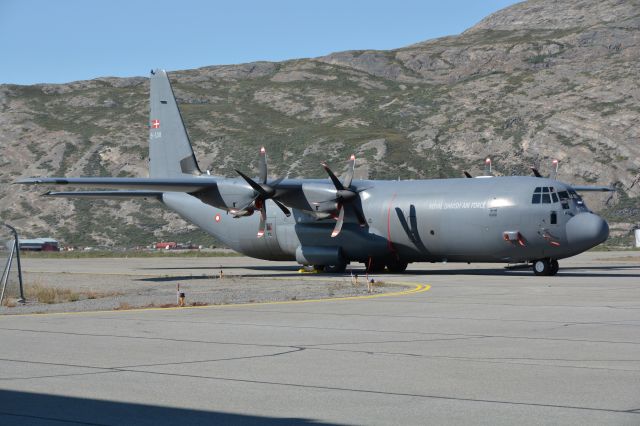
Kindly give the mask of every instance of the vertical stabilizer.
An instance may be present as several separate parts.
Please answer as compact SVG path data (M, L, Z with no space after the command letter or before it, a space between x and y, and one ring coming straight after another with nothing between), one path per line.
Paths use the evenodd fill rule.
M194 175L201 173L199 168L178 108L167 74L164 70L156 70L151 72L150 81L150 111L149 134L149 177L177 177L185 174Z

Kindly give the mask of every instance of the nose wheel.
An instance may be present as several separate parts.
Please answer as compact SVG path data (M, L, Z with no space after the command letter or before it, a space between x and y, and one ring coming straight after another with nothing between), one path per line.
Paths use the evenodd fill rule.
M559 269L559 265L557 259L540 259L533 262L533 266L532 268L535 275L540 276L551 276L556 275Z

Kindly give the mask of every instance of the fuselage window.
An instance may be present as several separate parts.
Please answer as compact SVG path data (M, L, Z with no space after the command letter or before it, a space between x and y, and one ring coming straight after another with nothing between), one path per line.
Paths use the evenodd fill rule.
M553 203L557 203L558 202L558 198L555 192L552 192L551 194L553 201Z
M557 224L557 215L556 211L552 211L550 214L550 223L553 224Z

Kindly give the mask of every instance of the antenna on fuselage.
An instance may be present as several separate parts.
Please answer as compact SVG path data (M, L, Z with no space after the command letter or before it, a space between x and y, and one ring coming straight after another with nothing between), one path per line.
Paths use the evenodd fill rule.
M491 176L492 174L492 165L491 160L488 156L485 161L485 175L487 176Z
M539 178L543 177L539 172L537 168L535 166L531 166L530 168L532 171L534 175L534 176Z

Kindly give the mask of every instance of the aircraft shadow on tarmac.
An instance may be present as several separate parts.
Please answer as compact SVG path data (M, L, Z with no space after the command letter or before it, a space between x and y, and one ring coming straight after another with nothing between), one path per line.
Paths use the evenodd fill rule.
M216 271L220 269L226 270L231 269L265 270L266 271L297 271L299 268L299 266L286 265L260 266L228 266L220 264L218 265L212 264L212 266L196 267L164 267L142 268L137 269L144 270L209 270Z
M197 424L223 425L227 424L242 425L266 425L275 426L296 424L320 426L333 424L310 419L292 418L279 418L187 409L165 407L141 404L59 396L45 394L0 390L0 400L3 404L0 408L0 424L5 425L46 424L62 424L66 423L100 425L133 424L141 423L158 425Z
M601 277L630 278L640 277L640 273L630 273L626 270L640 271L640 266L628 266L605 266L583 267L561 267L557 277ZM513 269L496 268L494 269L469 269L425 270L408 270L403 274L408 275L429 275L434 276L453 275L451 276L462 275L495 276L534 276L530 267L525 268ZM608 273L605 271L620 271L617 273Z
M206 275L202 274L200 275L165 275L154 277L139 278L135 281L148 282L162 282L185 281L212 280L218 280L218 274L212 274ZM299 277L303 276L295 270L290 273L267 273L257 274L235 275L232 273L228 273L225 275L225 279L237 279L241 278L245 279L258 278L276 278ZM341 276L344 274L323 274L319 275L313 275L317 277L328 276Z
M581 277L640 278L640 273L634 273L640 269L640 265L624 265L621 266L561 267L557 277ZM475 276L533 276L531 269L527 268L511 269L498 268L486 269L482 268L472 269L407 270L402 275L410 276L443 276L447 275L454 276L470 275ZM227 272L227 278L268 278L301 277L305 276L297 272L297 266L236 266L228 267L222 266L223 271L238 269L265 271L267 273L234 276L232 272ZM137 281L156 282L164 282L198 280L208 280L217 278L217 274L208 275L197 275L163 276L143 278ZM333 277L350 276L350 270L345 274L332 274L324 273L310 276L319 277ZM178 268L154 268L157 269L194 270L202 269L214 270L218 268L198 267L194 268L180 267ZM353 273L362 276L366 275L364 269L353 269ZM393 274L382 274L376 273L371 276L402 276Z

